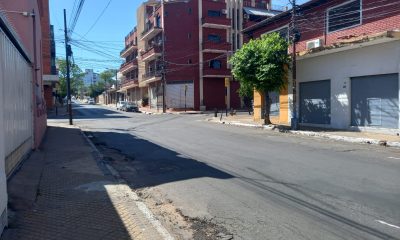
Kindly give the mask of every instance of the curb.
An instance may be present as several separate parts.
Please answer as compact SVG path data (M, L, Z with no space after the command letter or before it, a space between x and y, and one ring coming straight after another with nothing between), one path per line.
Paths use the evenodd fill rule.
M174 238L169 232L161 223L157 218L136 193L135 191L129 188L126 194L131 196L134 201L137 208L143 213L145 217L156 230L164 240L174 240ZM79 126L78 128L85 139L89 144L95 153L96 159L99 163L105 167L112 176L116 179L118 183L123 184L129 187L129 185L111 165L107 164L104 160L104 156L97 148L87 135L85 135L82 129Z
M329 134L325 133L321 133L309 131L298 131L288 130L281 133L288 133L292 134L313 137L318 137L337 141L344 142L364 144L381 145L385 146L390 147L400 148L400 142L387 141L383 140L379 140L367 138L362 138L342 136ZM212 119L206 119L207 122L234 126L243 127L247 127L251 128L267 130L272 131L280 131L275 125L268 125L248 124L246 123L234 122L216 121Z

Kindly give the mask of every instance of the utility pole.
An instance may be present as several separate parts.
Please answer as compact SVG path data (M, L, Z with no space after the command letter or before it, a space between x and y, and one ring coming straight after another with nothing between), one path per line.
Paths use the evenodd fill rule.
M162 18L162 88L163 94L162 98L163 104L163 113L166 113L166 74L165 70L166 66L165 59L165 15L164 4L164 0L161 0Z
M118 74L118 70L116 68L115 73L115 83L116 97L116 107L118 107L118 77L117 79Z
M293 109L291 121L291 127L293 130L297 130L298 126L297 107L297 80L296 57L296 44L297 40L296 19L296 0L291 0L292 6L291 30L292 55L292 81L293 101L292 99L293 105Z
M64 9L64 28L65 38L66 58L67 78L67 105L69 116L69 125L73 125L72 114L71 92L70 83L70 67L69 58L71 54L71 48L69 44L67 43L69 42L67 26L66 13L66 9Z

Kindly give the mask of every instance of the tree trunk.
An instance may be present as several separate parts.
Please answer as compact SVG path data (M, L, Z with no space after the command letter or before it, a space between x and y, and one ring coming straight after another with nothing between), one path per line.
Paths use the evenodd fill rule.
M269 125L271 124L270 117L271 99L270 101L269 92L267 91L265 91L265 98L264 96L265 103L264 124Z

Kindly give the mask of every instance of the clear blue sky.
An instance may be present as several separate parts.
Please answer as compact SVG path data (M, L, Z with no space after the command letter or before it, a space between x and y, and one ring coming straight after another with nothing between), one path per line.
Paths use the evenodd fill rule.
M118 68L122 62L119 58L119 53L124 47L124 38L133 28L136 24L136 10L142 1L140 0L86 0L71 38L76 41L72 47L74 54L74 61L83 69L93 69L99 73L107 68ZM63 25L63 9L67 9L67 23L69 24L75 0L50 0L50 7L51 23L54 27L55 36L57 47L56 51L57 57L64 58L65 56ZM273 4L278 5L284 5L288 4L288 0L273 0ZM92 29L88 32L104 9L104 13ZM309 0L298 0L300 4ZM95 53L101 51L100 55ZM87 36L82 38L83 34ZM77 43L80 47L76 47Z

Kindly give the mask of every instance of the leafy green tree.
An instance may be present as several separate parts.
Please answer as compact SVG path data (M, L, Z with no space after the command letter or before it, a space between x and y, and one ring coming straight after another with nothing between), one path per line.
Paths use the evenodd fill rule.
M78 65L74 64L70 65L71 93L72 95L76 95L83 91L84 87L83 78L84 74ZM62 59L57 59L57 63L59 68L59 92L60 96L64 98L67 94L67 73L66 60Z
M235 53L230 60L230 62L233 66L232 73L235 78L239 80L240 84L239 94L242 96L249 96L253 94L254 89L264 96L265 102L265 123L270 125L270 112L271 102L269 96L269 92L280 91L285 85L286 66L288 66L290 60L287 51L289 43L277 33L272 33L270 34L264 35L260 38L255 40L251 40Z
M115 74L116 70L109 69L100 73L100 78L104 83L106 87L110 87L114 84L115 80Z

